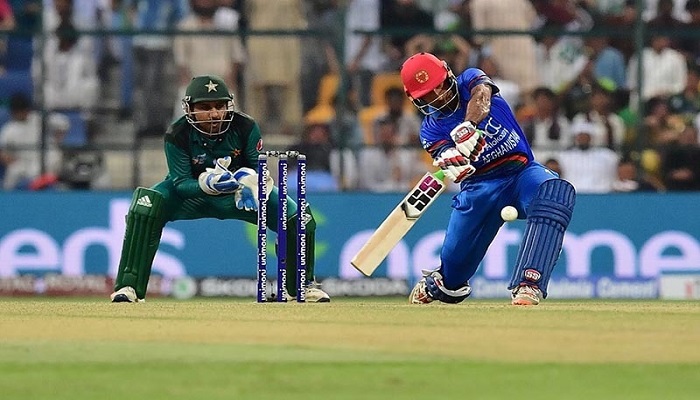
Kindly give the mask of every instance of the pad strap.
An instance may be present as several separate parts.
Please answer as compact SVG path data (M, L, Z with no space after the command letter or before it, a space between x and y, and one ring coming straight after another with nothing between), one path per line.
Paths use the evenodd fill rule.
M127 286L134 287L138 299L145 298L153 260L159 246L162 231L165 224L161 217L161 211L163 200L162 194L157 191L139 186L134 193L129 211L126 220L126 228L118 271L115 283L115 291Z
M576 195L574 187L567 181L560 179L550 179L541 184L535 197L530 204L527 211L527 223L523 241L520 247L512 277L508 289L512 290L519 285L537 286L546 298L547 294L547 288L552 272L561 252L564 235L572 216Z

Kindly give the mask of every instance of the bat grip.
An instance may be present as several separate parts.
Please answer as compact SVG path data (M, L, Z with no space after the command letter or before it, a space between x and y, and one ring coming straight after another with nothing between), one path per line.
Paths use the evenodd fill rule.
M435 172L434 171L433 176L436 178L441 181L444 181L445 176L443 170L439 170Z

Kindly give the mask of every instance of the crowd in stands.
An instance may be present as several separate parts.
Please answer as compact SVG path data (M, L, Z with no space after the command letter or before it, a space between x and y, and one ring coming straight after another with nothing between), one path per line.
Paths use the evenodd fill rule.
M56 188L127 189L119 178L125 165L110 169L110 156L99 146L118 135L130 144L122 152L132 152L143 142L161 137L171 121L181 115L180 100L192 75L217 74L233 89L238 108L260 123L267 147L297 148L308 154L310 191L363 190L379 192L405 192L433 165L417 140L422 117L404 95L397 69L409 55L426 50L447 61L456 75L473 66L489 74L513 109L538 159L573 183L579 193L700 190L700 43L692 29L700 29L700 0L645 0L643 10L632 0L79 0L0 0L0 177L4 190ZM634 35L641 17L645 33L642 52L636 52ZM533 34L492 34L488 31L527 31Z

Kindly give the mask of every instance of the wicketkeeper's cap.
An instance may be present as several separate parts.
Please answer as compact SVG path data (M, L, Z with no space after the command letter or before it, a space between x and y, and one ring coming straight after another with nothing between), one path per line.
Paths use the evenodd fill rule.
M187 86L185 94L185 99L187 102L194 103L205 101L233 100L232 94L230 92L223 79L215 75L204 75L194 77Z

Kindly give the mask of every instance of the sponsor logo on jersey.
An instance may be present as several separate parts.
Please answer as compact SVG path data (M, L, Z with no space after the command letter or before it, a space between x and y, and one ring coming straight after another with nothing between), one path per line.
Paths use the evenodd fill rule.
M261 139L259 139L258 143L256 145L256 149L258 152L262 151L263 147L263 140Z
M192 159L192 163L196 165L202 165L205 163L206 159L206 153L202 153L202 154L194 156Z

